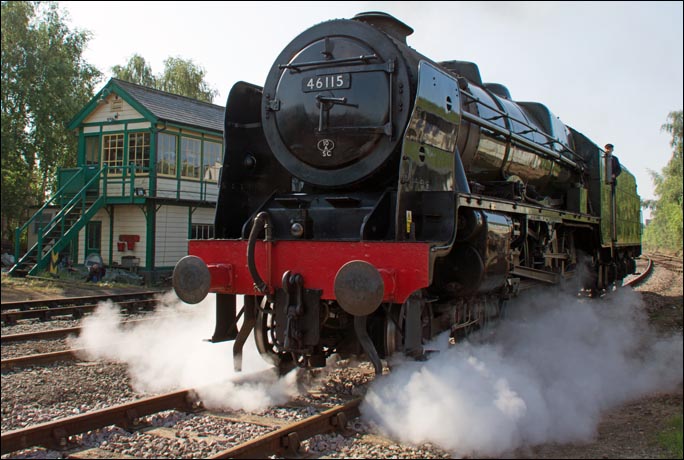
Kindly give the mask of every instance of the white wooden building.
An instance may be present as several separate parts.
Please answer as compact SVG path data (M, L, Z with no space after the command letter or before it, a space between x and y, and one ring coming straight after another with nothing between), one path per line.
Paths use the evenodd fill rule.
M223 152L223 107L137 85L112 78L68 125L78 136L78 155L77 168L60 169L56 196L38 211L20 231L28 231L28 251L15 267L32 262L26 269L31 275L47 269L51 263L67 254L75 263L83 263L90 253L99 253L107 266L128 268L136 271L150 281L170 273L178 260L187 254L188 238L213 238L214 212L218 191L217 187Z

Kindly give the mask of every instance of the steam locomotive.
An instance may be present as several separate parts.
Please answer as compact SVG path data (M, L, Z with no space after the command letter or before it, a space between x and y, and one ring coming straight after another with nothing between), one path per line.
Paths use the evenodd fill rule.
M178 262L173 275L174 290L183 301L196 304L210 292L216 293L216 325L212 342L233 340L234 366L240 370L243 345L253 329L258 351L281 369L324 366L329 354L365 354L380 374L382 358L398 352L418 358L424 355L425 342L447 330L456 341L500 314L506 300L532 285L561 285L573 278L593 293L607 288L635 271L635 258L641 253L641 217L635 179L626 168L614 179L615 166L594 142L561 121L539 102L516 102L503 84L483 83L476 63L461 61L434 62L408 46L405 38L414 31L400 20L382 12L366 12L347 20L333 20L313 26L296 37L277 57L263 87L241 82L233 85L225 110L224 159L215 218L215 240L189 240L189 255ZM236 295L244 295L244 304L238 313Z

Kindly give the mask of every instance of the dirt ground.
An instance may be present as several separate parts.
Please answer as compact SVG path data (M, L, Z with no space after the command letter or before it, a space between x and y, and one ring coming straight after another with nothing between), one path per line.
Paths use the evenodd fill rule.
M44 298L77 297L81 297L97 295L118 294L141 292L146 292L157 289L150 289L138 286L132 286L110 283L100 283L51 280L16 278L9 277L3 273L2 278L1 291L2 303L9 302L32 300L36 300Z
M667 452L658 444L657 437L672 417L682 413L684 391L681 384L675 392L664 394L654 394L624 405L603 415L595 440L589 443L573 444L548 444L515 452L515 458L578 458L587 459L616 458L669 458ZM664 334L682 333L683 302L682 274L656 267L649 279L635 290L641 292L650 321L656 329ZM145 288L88 283L63 284L33 280L8 279L2 275L2 302L64 296L64 297L141 291Z

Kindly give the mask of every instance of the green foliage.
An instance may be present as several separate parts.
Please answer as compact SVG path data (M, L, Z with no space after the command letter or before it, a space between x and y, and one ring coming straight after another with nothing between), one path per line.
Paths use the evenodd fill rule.
M682 122L683 112L679 110L668 115L668 122L663 125L662 129L668 132L672 135L671 145L674 149L670 160L660 173L650 171L654 182L657 199L645 201L644 205L652 210L652 221L645 227L643 240L646 248L650 250L682 251L683 193L683 120Z
M213 98L218 94L218 91L212 89L204 82L205 72L203 68L197 66L190 60L184 60L180 58L170 57L164 61L165 69L159 80L159 89L172 93L190 97L207 102L212 102Z
M156 87L157 80L150 67L142 56L135 54L129 60L125 67L117 65L111 68L115 78L127 81L147 87Z
M204 80L206 73L203 68L195 65L191 60L187 60L177 57L170 57L164 61L164 71L156 77L142 56L134 54L125 66L115 66L111 69L114 77L126 81L207 102L212 102L213 98L218 94L217 90L211 88Z
M55 2L37 2L13 1L1 3L2 45L2 108L2 192L3 238L13 239L13 229L24 219L28 207L41 203L54 187L57 168L76 165L76 139L67 129L68 122L93 95L93 91L101 73L83 60L82 53L90 36L88 32L69 30Z
M683 452L683 419L682 415L676 416L668 422L668 427L658 435L658 441L668 452L668 454L672 456L667 458L682 458Z

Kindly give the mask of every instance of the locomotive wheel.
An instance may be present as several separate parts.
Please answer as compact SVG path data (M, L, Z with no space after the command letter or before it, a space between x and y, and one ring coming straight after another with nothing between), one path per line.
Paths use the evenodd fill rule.
M276 324L274 312L274 304L268 302L265 297L262 304L258 309L254 333L255 342L258 350L263 359L277 367L280 374L283 375L290 371L297 365L294 361L292 354L283 350L281 345L278 344L276 337Z
M382 332L383 342L382 357L386 359L395 353L401 350L403 342L402 327L399 322L399 307L391 304L386 307L383 322L383 328Z
M404 352L404 339L406 319L406 309L405 305L394 304L389 306L385 313L384 324L384 357L388 358L393 354L397 352ZM432 336L431 324L432 308L429 303L425 303L421 309L422 337L422 343L424 344L431 340Z

